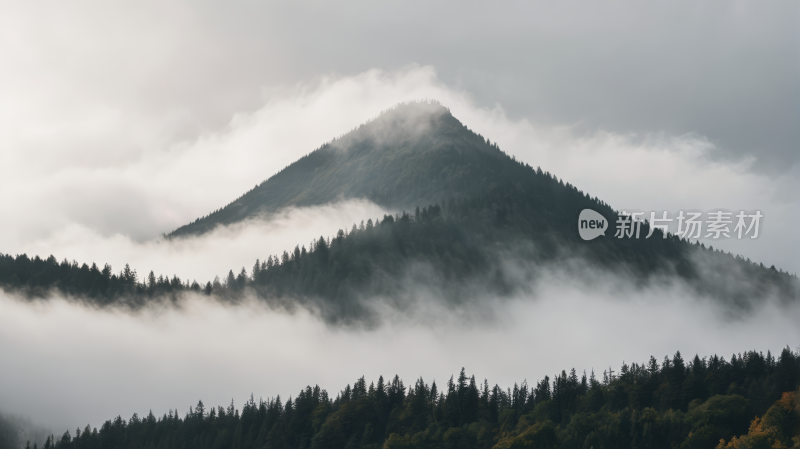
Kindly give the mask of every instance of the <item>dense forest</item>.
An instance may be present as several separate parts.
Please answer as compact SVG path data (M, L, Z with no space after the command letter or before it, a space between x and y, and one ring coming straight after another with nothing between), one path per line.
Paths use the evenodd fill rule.
M555 232L522 238L521 230L509 225L509 214L497 207L493 213L483 213L488 205L484 201L463 199L416 209L412 212L368 220L327 238L320 237L304 245L256 261L251 269L231 270L226 276L202 283L150 273L142 277L127 265L117 274L110 267L39 257L0 255L0 286L21 292L28 298L47 297L52 291L99 306L120 305L136 308L155 300L179 300L185 291L211 295L223 301L237 301L249 291L277 307L292 307L297 304L315 308L330 322L369 322L372 318L368 298L391 297L400 308L424 291L452 305L486 296L507 296L536 287L540 267L559 267L573 271L578 282L585 266L616 276L626 273L632 283L647 285L648 278L657 278L665 274L678 276L703 294L719 297L730 304L748 307L772 292L786 299L796 298L797 277L674 237L630 241L624 245L613 241L571 242ZM716 281L705 279L696 268L699 262L706 271L718 272ZM515 276L509 275L508 267L513 265Z
M309 386L284 401L280 396L257 401L252 397L239 409L234 405L210 407L200 401L182 416L172 410L158 417L151 412L145 416L133 415L128 421L119 417L107 421L98 429L90 426L47 439L44 449L165 448L388 448L671 448L800 448L800 353L786 348L777 357L753 351L732 355L730 360L715 356L685 360L679 352L658 362L653 356L646 363L623 364L619 371L589 372L563 371L530 385L523 381L505 389L467 375L464 369L442 385L418 379L407 385L396 376L368 383L363 376L334 395L317 386Z

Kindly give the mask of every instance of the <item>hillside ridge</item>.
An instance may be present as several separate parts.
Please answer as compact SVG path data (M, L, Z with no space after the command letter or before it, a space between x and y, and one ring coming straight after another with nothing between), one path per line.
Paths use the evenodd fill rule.
M203 234L220 225L225 225L271 213L286 207L319 205L343 199L368 199L387 208L399 209L440 202L446 198L465 197L483 193L486 182L473 182L482 178L490 184L500 182L515 161L484 137L470 130L450 113L448 109L436 102L412 102L398 105L340 137L332 140L294 162L227 205L172 232L168 237Z

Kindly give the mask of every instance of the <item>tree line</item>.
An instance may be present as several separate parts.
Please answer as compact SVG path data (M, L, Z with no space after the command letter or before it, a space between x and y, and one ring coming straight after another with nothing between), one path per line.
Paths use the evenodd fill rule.
M126 421L119 416L102 424L99 429L90 426L47 439L43 449L161 448L382 448L387 449L410 448L645 448L797 448L800 444L800 353L786 347L776 356L753 351L732 355L729 361L719 356L684 358L679 351L659 362L653 357L643 364L625 364L617 371L603 371L602 376L565 370L530 385L524 381L506 389L466 374L465 369L442 385L419 378L407 385L398 376L367 383L363 376L333 396L318 386L309 386L284 401L279 397L256 401L252 396L239 410L235 405L208 407L201 400L182 416L171 410L158 418L151 412L142 417L136 414Z
M235 301L249 291L277 306L299 303L322 309L324 318L330 321L372 320L371 312L362 299L384 296L396 299L414 296L420 287L435 289L436 297L455 305L478 296L504 296L531 288L539 266L571 266L564 261L580 259L584 266L613 274L630 273L636 282L646 283L649 278L667 274L679 277L703 293L736 303L750 304L771 293L794 299L797 295L797 279L789 274L674 237L641 240L586 242L578 241L559 226L534 232L535 226L526 224L522 207L501 206L487 198L453 199L407 212L366 220L327 238L322 237L257 261L250 269L230 270L226 276L202 283L150 273L141 277L129 264L116 274L108 264L102 266L57 259L0 254L0 286L18 291L29 297L47 297L52 291L99 306L120 305L137 308L153 300L179 300L183 293L192 292L210 295L224 301ZM508 276L505 267L522 261L532 267L527 280ZM703 276L703 272L713 272L719 276Z

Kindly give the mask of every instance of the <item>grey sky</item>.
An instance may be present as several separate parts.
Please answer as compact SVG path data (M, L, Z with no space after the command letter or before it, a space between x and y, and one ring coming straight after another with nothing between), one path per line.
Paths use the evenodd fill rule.
M82 90L105 104L169 116L182 124L169 130L174 136L187 137L205 127L213 129L227 122L233 113L257 109L265 92L328 74L352 75L375 67L391 71L413 63L434 66L444 84L468 91L485 108L500 103L512 117L557 124L580 124L585 130L605 129L621 133L636 132L699 133L716 143L723 156L756 155L756 169L779 171L798 161L800 144L800 61L800 4L788 1L762 2L733 1L646 3L600 2L434 2L233 2L138 2L125 5L90 2L62 5L47 2L5 3L3 49L23 52L29 69L58 71L47 79Z
M800 76L798 36L799 6L791 2L685 2L653 3L505 2L499 5L480 2L441 2L363 3L346 7L321 2L309 8L283 4L279 11L248 11L249 22L242 26L256 37L258 28L266 28L267 42L260 42L255 50L271 56L276 44L291 54L278 51L275 61L286 69L277 77L303 77L324 71L355 72L375 66L390 70L412 62L435 65L443 81L473 93L482 105L502 104L511 115L555 123L582 123L587 129L602 128L625 133L663 131L673 134L700 133L717 142L722 150L733 155L756 154L762 167L775 168L798 161L800 142L798 80ZM242 25L238 16L227 15L224 26ZM241 5L239 13L250 8Z
M434 65L445 83L472 93L484 107L500 103L513 116L554 123L580 123L588 129L603 128L622 133L664 131L672 134L699 133L718 143L721 150L734 155L753 154L759 158L759 167L778 169L788 162L795 164L800 156L800 111L798 26L800 7L794 2L672 2L668 4L507 2L500 5L480 2L411 2L334 4L323 2L309 4L284 3L266 8L243 2L234 7L203 11L204 25L219 35L215 42L224 49L244 44L250 51L237 72L259 71L261 83L290 83L328 72L350 74L376 67L391 70L413 63Z

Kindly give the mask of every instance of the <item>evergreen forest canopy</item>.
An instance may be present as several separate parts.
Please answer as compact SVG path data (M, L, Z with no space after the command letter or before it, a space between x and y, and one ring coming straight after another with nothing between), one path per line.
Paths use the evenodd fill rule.
M455 306L471 301L530 292L546 269L558 268L577 281L592 282L586 271L616 276L641 287L678 279L702 296L712 296L731 306L746 308L771 295L791 302L800 296L800 284L794 275L670 235L666 239L658 228L649 239L600 238L587 243L579 239L574 229L579 212L586 207L602 213L612 224L619 215L610 206L551 174L511 158L490 141L468 129L438 103L412 103L399 106L305 156L227 206L171 233L167 239L190 238L221 226L274 213L284 207L318 205L344 198L367 198L384 207L409 211L366 220L336 233L258 260L251 267L232 270L220 279L197 282L150 273L142 276L127 265L116 274L110 266L20 255L0 255L0 286L20 292L29 298L46 297L52 291L99 306L117 305L138 308L153 300L178 299L185 292L203 293L227 301L236 301L249 291L277 307L293 307L298 304L319 310L325 320L336 323L375 322L369 299L383 296L399 307L409 307L421 292Z
M337 448L488 448L720 448L800 448L800 353L786 348L776 357L753 351L732 355L729 361L716 355L685 360L679 352L658 362L653 356L647 363L624 365L617 371L603 371L601 379L592 372L564 371L530 385L524 381L506 389L462 372L442 385L418 379L407 385L397 376L368 383L363 376L333 396L318 386L309 386L284 401L279 397L255 401L252 396L239 410L232 401L227 407L208 407L201 401L182 416L171 410L160 417L153 415L109 419L99 429L89 426L45 440L44 449L169 448ZM14 432L0 420L0 440L12 447L22 447Z

